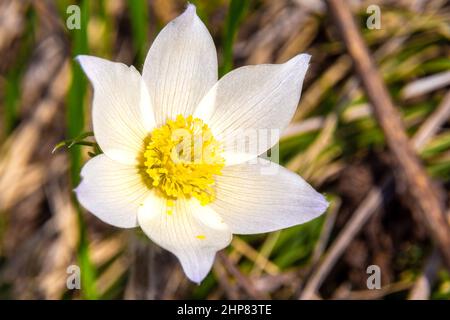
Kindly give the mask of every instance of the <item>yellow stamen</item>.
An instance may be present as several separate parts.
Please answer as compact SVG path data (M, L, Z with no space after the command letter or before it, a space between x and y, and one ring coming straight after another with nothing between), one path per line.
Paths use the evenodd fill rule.
M202 240L206 239L206 236L204 235L197 235L196 238Z
M151 185L159 190L167 199L168 214L172 214L173 201L181 197L196 197L203 206L214 200L214 175L220 175L224 164L224 159L221 155L220 144L213 136L208 126L200 119L191 116L185 117L178 115L175 120L168 120L166 124L153 130L148 143L144 152L144 170L151 179Z

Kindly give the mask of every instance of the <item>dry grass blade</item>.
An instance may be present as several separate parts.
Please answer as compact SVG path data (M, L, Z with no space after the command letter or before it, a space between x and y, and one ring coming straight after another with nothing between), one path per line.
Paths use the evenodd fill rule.
M227 256L222 250L216 254L220 260L225 268L230 274L234 276L236 280L240 287L246 291L250 298L255 299L267 299L268 297L264 294L260 292L252 283L250 279L249 279L244 275L241 272Z

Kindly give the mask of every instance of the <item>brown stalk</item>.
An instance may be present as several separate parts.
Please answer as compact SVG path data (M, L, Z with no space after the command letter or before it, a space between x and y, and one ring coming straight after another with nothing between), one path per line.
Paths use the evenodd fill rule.
M260 292L253 284L250 279L249 279L243 274L240 271L237 267L228 257L223 251L218 251L217 256L224 267L228 272L230 274L235 277L236 280L239 285L248 295L252 299L257 299L259 300L268 299L268 297Z
M384 133L387 144L396 161L398 172L397 178L399 183L406 186L410 194L412 207L417 208L430 235L440 250L446 265L450 268L450 227L444 216L444 209L426 172L409 141L399 114L394 105L386 87L355 23L347 2L342 0L327 0L328 9L334 17L338 28L368 97L371 103L377 120Z

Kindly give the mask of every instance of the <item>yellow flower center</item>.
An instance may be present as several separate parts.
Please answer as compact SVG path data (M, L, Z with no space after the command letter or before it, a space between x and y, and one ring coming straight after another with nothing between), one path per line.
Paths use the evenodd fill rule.
M144 153L144 168L146 173L151 179L152 186L159 189L164 196L168 198L168 204L181 197L195 197L204 205L214 200L214 175L220 175L224 164L224 159L221 155L221 147L219 143L213 136L208 126L200 119L191 116L185 117L178 115L175 120L168 120L166 124L152 131L149 142L146 146Z

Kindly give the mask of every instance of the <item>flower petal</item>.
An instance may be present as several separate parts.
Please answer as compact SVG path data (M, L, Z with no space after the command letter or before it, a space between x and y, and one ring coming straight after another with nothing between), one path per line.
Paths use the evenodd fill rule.
M243 154L247 153L247 157L235 157L227 159L227 165L238 163L234 161L238 158L240 162L246 161L263 153L277 143L282 130L286 128L292 117L299 101L303 82L308 66L310 56L302 53L283 64L270 64L241 67L229 73L219 80L216 84L201 101L194 114L208 123L215 137L220 140L225 142L225 150L226 154L236 153ZM249 141L244 145L245 151L238 143L244 140L246 136ZM262 141L257 141L269 137L270 142Z
M317 217L325 211L328 205L324 197L313 189L309 184L296 174L272 162L258 158L259 164L251 164L247 163L225 167L222 171L222 175L216 177L216 200L210 205L224 220L230 227L232 232L238 234L249 234L269 232L289 227L307 222Z
M166 199L153 194L146 201L139 211L138 216L138 220L141 227L150 238L159 245L177 256L188 278L197 283L203 279L211 269L216 252L225 247L230 243L232 235L228 227L223 221L218 214L213 211L210 207L200 205L198 201L194 198L188 199L179 199L174 202L174 207L168 207Z
M94 133L97 141L104 152L112 159L127 164L135 164L138 153L142 150L144 140L154 125L154 116L147 90L138 71L133 66L129 67L121 63L117 63L91 56L78 56L77 59L90 80L94 88L93 109L92 113Z
M158 125L164 124L167 118L173 119L176 115L181 114L185 116L191 115L202 98L217 81L217 57L214 42L206 27L196 14L195 6L190 4L182 15L173 20L160 32L149 50L144 66L143 77L148 86L155 112L156 121Z
M137 214L139 206L143 204L144 201L150 192L140 176L136 167L122 164L113 160L102 154L93 158L86 163L81 171L82 181L75 190L78 199L82 206L91 212L105 222L117 227L126 228L137 227Z

